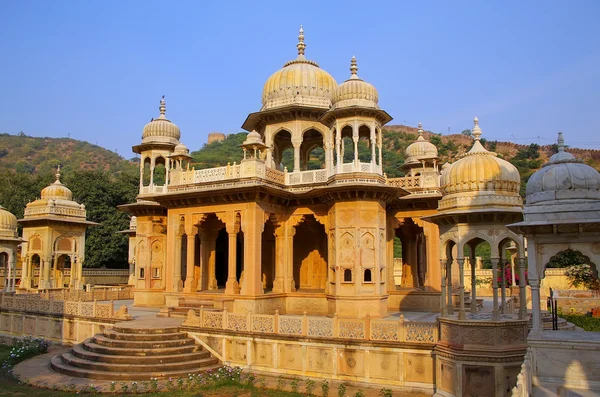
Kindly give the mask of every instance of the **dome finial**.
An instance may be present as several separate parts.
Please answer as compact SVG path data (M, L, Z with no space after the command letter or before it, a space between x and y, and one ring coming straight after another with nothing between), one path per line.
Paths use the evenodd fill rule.
M304 54L306 46L304 42L304 32L303 27L301 24L300 27L298 38L299 41L297 45L298 53L298 58L304 57Z
M357 75L358 68L357 65L357 61L355 56L352 56L350 69L352 77L358 76Z
M557 141L558 145L558 152L564 152L565 146L564 142L563 133L562 132L558 132L558 137Z
M472 130L472 134L474 138L475 141L480 141L480 137L482 134L482 132L478 124L478 119L476 116L474 119L474 126Z
M423 141L424 140L423 133L424 132L422 127L422 123L420 121L418 124L418 135L419 135L417 140L419 141Z
M61 175L60 172L60 165L57 166L57 171L55 175L56 179L57 182L61 182L59 180Z
M165 96L163 95L160 101L160 107L159 105L160 114L159 118L165 118L166 108Z

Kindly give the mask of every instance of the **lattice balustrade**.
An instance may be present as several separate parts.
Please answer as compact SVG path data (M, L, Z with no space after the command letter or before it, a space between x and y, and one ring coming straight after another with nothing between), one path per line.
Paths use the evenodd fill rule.
M437 342L437 327L433 324L429 323L425 323L405 322L405 330L406 334L405 339L408 342L433 343Z
M111 305L110 303L106 303L102 304L98 303L96 307L96 317L101 318L110 318L111 316Z
M300 317L283 316L279 316L279 333L281 334L298 335L302 335L302 318Z
M398 322L387 321L381 320L373 320L371 323L371 333L370 340L394 341L398 341L400 339L398 333L399 327Z
M275 324L274 320L274 316L266 315L252 315L252 332L272 333L276 332L275 331L274 324Z
M247 316L244 314L227 313L227 329L238 331L248 331L248 325Z
M333 319L325 317L314 317L312 318L308 318L308 336L317 337L333 337Z
M365 325L363 320L342 320L340 319L338 323L339 338L356 339L365 339Z
M223 313L221 312L206 312L206 310L203 314L202 321L202 325L207 328L213 328L222 329L223 327Z

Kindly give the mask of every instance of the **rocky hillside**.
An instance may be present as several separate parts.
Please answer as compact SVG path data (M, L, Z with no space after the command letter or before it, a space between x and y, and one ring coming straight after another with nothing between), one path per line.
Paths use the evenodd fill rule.
M30 137L22 133L18 135L0 134L0 171L9 170L19 173L32 174L53 174L56 166L60 164L65 173L81 170L101 170L115 173L125 171L134 173L137 169L137 165L123 158L111 151L90 143L68 138L46 138Z

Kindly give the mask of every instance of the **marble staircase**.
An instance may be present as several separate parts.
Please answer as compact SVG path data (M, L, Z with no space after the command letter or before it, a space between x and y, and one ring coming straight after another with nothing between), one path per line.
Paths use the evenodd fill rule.
M125 380L142 380L174 378L179 378L220 367L219 361L184 333L179 331L179 327L157 326L145 328L125 323L121 323L74 346L70 351L51 358L51 366L55 371L75 377L118 381Z

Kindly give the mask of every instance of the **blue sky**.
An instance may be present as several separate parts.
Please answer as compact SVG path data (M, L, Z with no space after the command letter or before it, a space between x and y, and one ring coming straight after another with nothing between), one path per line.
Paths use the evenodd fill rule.
M247 114L259 110L263 84L270 75L295 56L299 24L304 24L307 58L315 60L341 84L349 75L349 60L356 54L360 76L378 87L381 107L395 118L390 124L424 124L425 128L439 133L458 132L471 127L473 117L478 115L485 138L530 143L551 144L562 130L568 145L600 149L600 1L291 1L161 1L3 0L0 16L0 93L0 131L15 134L21 131L33 136L70 137L95 143L132 158L131 146L140 142L142 127L157 114L160 95L167 95L167 116L181 128L183 140L193 151L201 147L210 131L238 132Z

